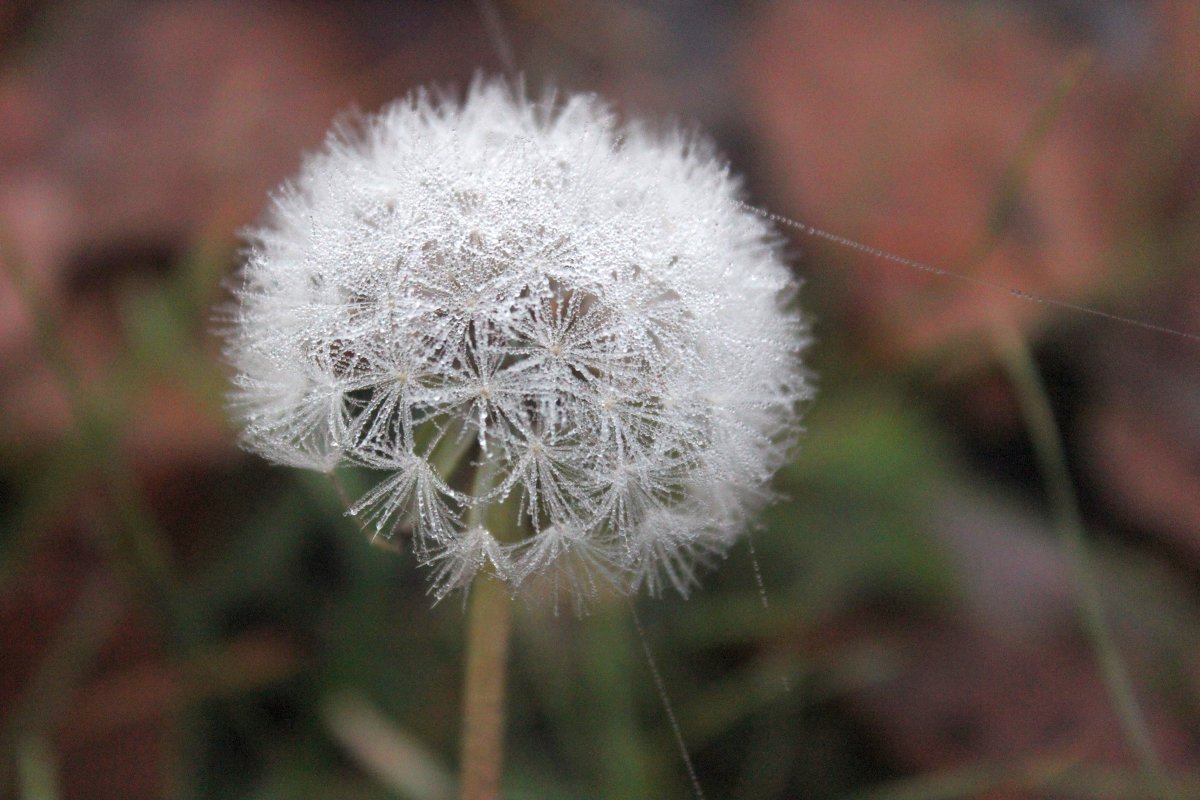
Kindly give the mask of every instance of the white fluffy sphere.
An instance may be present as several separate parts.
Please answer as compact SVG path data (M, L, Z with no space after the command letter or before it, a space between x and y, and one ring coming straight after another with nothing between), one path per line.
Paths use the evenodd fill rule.
M351 510L382 535L411 530L416 555L434 568L438 596L487 569L516 586L542 578L583 593L603 581L624 590L690 587L698 565L727 548L768 496L766 487L794 439L799 404L811 394L800 360L806 329L789 304L794 286L769 223L738 202L738 183L703 138L617 122L604 104L591 96L527 98L503 84L478 82L461 102L418 94L354 124L339 127L275 198L266 222L254 232L227 341L246 446L280 463L326 471L348 464L378 470L382 478Z

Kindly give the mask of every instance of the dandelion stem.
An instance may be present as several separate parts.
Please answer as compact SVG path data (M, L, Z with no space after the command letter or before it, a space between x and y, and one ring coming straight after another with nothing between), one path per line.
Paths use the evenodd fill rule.
M496 800L499 796L502 769L505 683L512 602L504 583L487 573L481 573L473 582L469 599L462 753L462 799L467 800Z
M512 601L505 583L488 569L482 569L471 584L468 602L466 647L467 651L464 689L461 775L461 800L495 800L499 799L502 773L506 675L512 611ZM474 495L481 496L492 472L485 463L475 468ZM487 507L477 504L469 510L467 521L470 528L484 523Z
M1132 681L1104 612L1101 590L1088 548L1083 522L1067 466L1060 433L1044 384L1026 342L1011 325L998 324L995 329L995 341L1016 392L1047 489L1056 527L1071 568L1084 630L1098 662L1104 683L1117 716L1124 736L1137 759L1143 776L1161 798L1177 798L1152 740L1146 720L1137 700Z

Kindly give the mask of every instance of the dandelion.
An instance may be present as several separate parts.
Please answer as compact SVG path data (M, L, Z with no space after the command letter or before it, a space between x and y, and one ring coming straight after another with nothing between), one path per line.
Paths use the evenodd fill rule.
M472 586L464 701L462 797L472 800L499 796L505 667L512 591L537 588L582 599L606 586L622 593L690 590L699 569L724 553L769 496L768 481L785 460L796 433L798 408L811 392L800 358L807 334L791 303L794 287L769 222L740 203L738 182L703 137L619 121L592 96L529 98L505 84L477 81L461 102L420 92L370 118L343 123L275 197L265 223L253 233L226 341L245 446L278 463L327 472L351 465L378 474L377 482L347 509L378 537L406 531L439 599L458 587Z
M806 331L790 302L794 285L768 223L738 203L739 183L701 136L619 121L592 95L527 97L504 84L477 81L462 102L420 92L366 119L344 122L275 196L265 223L252 234L226 350L236 371L234 400L247 447L278 463L328 472L347 465L379 472L380 481L350 508L379 537L411 532L414 553L431 568L436 596L468 584L483 569L515 588L547 580L582 596L603 585L626 591L691 588L699 567L725 551L768 497L766 486L794 441L798 406L811 392L799 359Z

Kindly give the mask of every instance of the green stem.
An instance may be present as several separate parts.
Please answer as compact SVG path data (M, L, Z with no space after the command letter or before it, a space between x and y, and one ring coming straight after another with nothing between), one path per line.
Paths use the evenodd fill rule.
M462 749L462 776L461 797L465 800L495 800L499 798L502 772L505 682L512 602L505 584L489 574L481 573L472 584L469 602Z
M965 260L966 271L972 273L991 254L1010 225L1035 160L1053 129L1073 91L1094 61L1094 52L1089 48L1080 48L1075 51L1067 61L1051 94L1036 111L1031 123L1024 132L1012 156L1008 162L990 206L987 221L981 236Z
M461 800L499 800L502 777L505 693L509 641L512 623L512 600L505 582L486 568L475 577L470 589L466 646L467 655L464 685L461 779ZM493 471L486 464L476 467L471 493L477 497L484 493ZM489 509L476 504L468 513L466 522L469 529L486 524Z
M1177 796L1152 741L1147 723L1137 700L1129 672L1117 646L1113 632L1105 616L1101 591L1089 551L1081 514L1067 466L1061 437L1045 387L1026 342L1011 325L998 324L995 330L997 347L1016 392L1047 490L1056 527L1073 575L1084 630L1098 662L1104 682L1124 736L1137 759L1141 771L1160 797L1173 798Z

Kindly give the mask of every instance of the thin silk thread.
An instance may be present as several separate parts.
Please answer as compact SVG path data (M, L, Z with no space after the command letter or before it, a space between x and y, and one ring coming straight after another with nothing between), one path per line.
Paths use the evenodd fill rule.
M758 215L776 224L796 230L807 236L824 240L845 248L851 249L880 260L897 264L940 277L956 280L994 291L1002 292L1024 301L1087 315L1200 344L1200 334L1192 333L1101 310L1088 306L1032 293L994 281L936 266L919 260L898 255L874 246L851 239L741 201L735 201L742 209Z
M650 647L647 635L633 602L627 600L633 622L649 669L678 749L683 760L696 800L705 800L705 796L692 760L682 735L682 731L674 713L673 707L666 690L665 684Z

